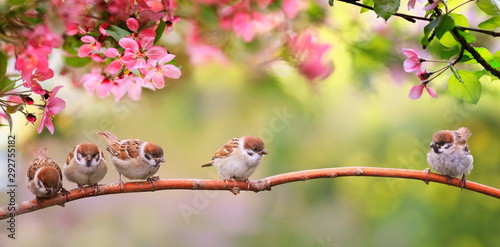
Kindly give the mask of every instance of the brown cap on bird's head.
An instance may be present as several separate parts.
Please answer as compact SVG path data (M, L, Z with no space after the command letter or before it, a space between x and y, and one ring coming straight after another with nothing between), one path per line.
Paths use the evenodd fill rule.
M49 166L47 166L40 168L41 169L37 172L38 178L38 179L42 181L44 185L48 188L56 188L59 186L60 180L60 176L61 176L57 170L53 167Z
M265 148L264 143L260 138L253 136L245 136L244 139L244 149L250 149L260 154L268 154L267 150Z

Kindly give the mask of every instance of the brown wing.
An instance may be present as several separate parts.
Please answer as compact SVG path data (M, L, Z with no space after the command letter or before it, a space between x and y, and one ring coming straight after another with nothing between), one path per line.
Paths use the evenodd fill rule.
M123 160L127 160L133 158L135 158L139 156L139 147L144 141L137 139L131 139L129 140L124 140L120 142L117 141L109 144L106 149L108 151L114 156L119 158Z
M55 168L58 172L60 174L60 178L62 181L62 172L60 168L55 161L50 158L36 158L29 166L27 173L27 174L29 181L33 180L36 172L39 169L45 166L51 166Z
M460 127L456 132L457 136L457 144L462 145L466 145L467 141L467 140L471 135L471 134L468 128L464 127Z
M226 157L232 153L234 149L238 147L238 142L239 138L234 138L229 140L228 140L226 144L225 144L218 150L217 150L212 158L212 161L206 163L201 166L203 167L207 167L212 165L213 164L213 160L217 158L222 158Z
M66 159L66 163L64 164L69 164L71 159L73 159L75 150L76 149L76 145L69 153Z

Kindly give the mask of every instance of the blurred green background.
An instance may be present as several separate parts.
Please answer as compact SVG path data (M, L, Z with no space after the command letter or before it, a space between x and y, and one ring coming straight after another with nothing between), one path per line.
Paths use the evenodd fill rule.
M427 168L426 155L432 134L439 129L456 129L461 126L467 126L472 133L469 143L475 162L469 180L499 188L500 136L499 91L498 82L483 81L483 94L478 106L463 104L447 92L448 73L431 83L440 98L432 99L425 93L420 100L412 101L407 97L409 89L419 81L415 74L404 74L402 47L421 50L418 43L424 23L411 24L401 19L391 18L386 24L372 13L359 15L359 9L339 2L335 7L328 10L324 25L318 29L322 41L332 44L329 55L335 65L335 72L326 80L312 86L292 68L278 61L266 66L249 66L246 62L224 65L210 64L190 66L180 43L167 45L177 56L177 64L183 65L183 76L178 80L169 80L165 89L156 92L146 91L140 101L101 99L87 95L82 88L77 89L68 82L59 94L67 103L67 108L55 119L56 133L37 135L35 126L24 126L25 120L18 116L14 130L18 139L17 201L34 199L25 186L25 173L35 147L48 147L50 156L62 165L72 147L84 141L96 142L103 150L106 144L94 133L104 129L112 131L120 138L138 138L158 143L164 148L167 162L158 173L161 179L178 178L219 179L215 168L200 168L224 142L233 137L252 134L262 137L270 154L264 158L252 180L287 172L328 167L361 166L400 168L422 170ZM0 246L143 246L166 245L190 246L496 246L499 242L500 201L482 194L434 183L427 186L422 181L388 178L344 177L298 182L279 186L268 192L243 192L236 197L227 191L157 191L153 193L120 194L87 198L69 203L63 208L57 206L16 217L17 229L15 241L8 239L5 220L0 222ZM102 183L117 183L118 175L109 162L109 156L105 151L109 170ZM5 161L6 128L2 128L2 157ZM1 206L7 204L6 187L2 181ZM72 189L77 186L65 180L64 188ZM492 44L490 40L477 38L484 45ZM3 182L7 176L5 168L0 170ZM54 78L59 85L64 78Z

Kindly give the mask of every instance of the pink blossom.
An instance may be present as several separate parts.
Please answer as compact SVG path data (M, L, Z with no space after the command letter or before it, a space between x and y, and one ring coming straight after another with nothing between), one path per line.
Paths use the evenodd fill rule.
M106 31L106 28L112 24L109 23L104 23L99 26L99 31L101 35L105 36L109 36Z
M147 73L144 78L144 83L146 84L151 80L156 88L160 89L164 87L165 82L163 77L170 77L168 78L178 79L181 75L180 69L175 66L171 64L164 64L172 60L176 56L171 54L167 54L167 55L160 59L156 63Z
M38 133L42 132L44 126L46 126L50 133L53 134L54 132L54 128L53 123L51 117L57 114L63 109L64 109L66 105L65 101L58 97L55 97L60 88L64 87L62 86L56 86L52 91L46 103L45 108L40 125L38 128Z
M308 5L308 4L306 1L302 0L284 0L282 3L282 7L285 14L289 19L294 19L299 11L301 11L307 9Z
M93 51L99 52L101 48L101 46L100 42L96 41L94 37L87 35L86 35L82 37L81 40L82 41L89 44L84 44L79 48L78 52L78 56L81 57L85 57L89 56L92 52Z
M93 95L94 91L96 91L98 96L102 98L106 97L110 92L111 88L111 81L96 70L94 70L90 73L88 73L82 76L81 81L82 82L84 87L90 95Z
M162 47L158 46L153 46L154 39L148 35L141 38L139 43L135 40L131 38L124 38L120 39L119 44L125 49L125 53L122 58L122 60L125 64L126 68L130 70L138 68L146 68L147 62L150 60L155 61L160 59L164 57L167 53L166 49Z
M115 95L115 101L119 101L125 94L128 94L129 98L135 101L139 100L141 97L143 84L143 80L141 77L133 75L134 74L129 74L129 75L122 78L118 78L114 81L118 84L110 91Z
M423 92L424 87L425 88L429 95L433 98L437 98L438 96L435 92L435 91L428 87L427 84L428 83L421 83L419 84L414 86L410 89L408 97L413 100L419 99L421 96Z
M18 56L15 63L15 69L21 71L21 75L22 79L26 82L31 80L33 71L37 69L41 71L45 71L49 68L48 65L48 54L50 54L52 50L49 46L42 46L38 48L35 48L29 45L26 50L20 54Z
M420 70L421 68L421 64L424 60L420 58L418 54L415 50L411 49L407 49L403 48L402 51L402 53L408 57L404 62L404 70L407 72L412 72L416 70Z
M277 15L271 14L267 15L263 15L257 12L253 12L250 14L243 12L238 12L233 19L232 26L238 38L242 36L244 41L248 42L252 41L256 33L263 33L267 32L276 26L278 22Z
M147 9L151 8L150 7L146 2L148 1L142 0L136 0L138 5L142 8ZM134 0L130 0L131 7L132 6L134 6Z
M435 9L438 5L440 1L441 0L434 0L433 3L430 4L424 7L423 10L427 11Z
M289 47L291 51L292 55L295 59L300 73L302 74L311 81L318 79L322 80L328 77L332 73L334 69L330 59L327 63L324 60L325 55L330 46L329 44L324 44L313 42L313 38L317 38L311 33L307 32L298 35L292 39L289 38Z
M52 32L47 26L43 25L38 25L29 36L28 39L28 44L36 48L38 48L42 46L47 46L55 48L59 48L62 44L63 42L63 38L59 35Z
M42 95L46 93L46 91L42 89L41 85L39 83L40 81L44 81L53 77L54 73L52 69L48 68L44 70L36 69L34 74L33 74L29 80L24 81L23 86L30 89L37 94L38 94Z
M139 25L138 21L134 18L128 18L126 22L127 26L132 32L136 32L138 30L139 26Z
M110 48L105 51L105 55L110 58L114 58L117 57L109 64L108 69L108 70L111 74L115 74L119 72L122 68L124 64L122 57L116 48Z
M218 47L213 46L204 44L200 37L199 32L199 28L196 22L191 22L188 28L186 42L187 40L186 51L189 55L189 57L191 64L197 64L209 62L227 63L228 61L222 50Z
M414 9L415 8L416 0L409 0L408 3L408 10Z

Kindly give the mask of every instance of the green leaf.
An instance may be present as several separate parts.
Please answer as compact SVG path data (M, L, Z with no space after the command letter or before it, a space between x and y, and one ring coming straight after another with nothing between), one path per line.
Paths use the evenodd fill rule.
M476 42L476 40L475 36L467 32L466 32L459 30L458 29L458 33L462 36L464 37L467 42L468 43L472 43Z
M439 40L442 45L446 47L451 48L459 45L459 44L455 39L453 35L449 32L446 32Z
M334 5L334 1L333 0L329 0L329 5L333 7Z
M473 104L477 104L481 96L481 92L482 88L478 78L471 72L464 70L459 70L454 73L454 76L451 76L448 82L448 87L451 94L456 97L463 100L468 103Z
M394 14L398 11L400 4L400 0L373 0L374 4L374 10L377 14L377 15L381 17L386 21Z
M5 76L6 72L7 64L7 59L6 55L2 52L0 52L0 79L1 79Z
M130 35L130 32L127 31L119 27L114 25L111 25L106 28L106 33L112 37L117 41L118 41L123 38Z
M363 0L363 4L369 6L373 6L374 4L373 0ZM361 8L360 11L360 13L364 13L370 11L370 9L365 8Z
M435 19L430 22L424 28L424 36L421 41L421 43L424 47L425 46L429 45L429 36L434 29L438 24L438 19Z
M82 67L90 63L91 59L90 57L73 57L63 56L64 62L68 65L72 67L76 67L77 68Z
M436 22L435 32L438 39L442 39L441 38L446 32L450 31L455 27L455 23L453 19L453 18L448 15L442 15L437 18L437 24Z
M485 13L489 15L496 16L500 15L500 0L478 0L477 2L477 6Z
M15 83L10 79L6 76L2 77L4 78L0 78L0 92L7 92L15 88Z
M483 22L478 25L480 29L481 28L487 30L491 30L496 28L499 27L500 27L500 16L495 16Z
M494 59L491 53L486 48L482 47L476 47L474 48L481 56L482 57L489 63L493 61Z
M454 21L457 26L469 27L468 21L466 17L464 15L455 13L451 13L449 14L453 19Z
M472 73L479 79L488 72L485 70L481 70L479 71L473 71Z
M159 41L165 30L166 24L163 20L164 19L160 19L160 22L158 26L155 31L156 35L155 34L154 44L155 44Z

